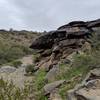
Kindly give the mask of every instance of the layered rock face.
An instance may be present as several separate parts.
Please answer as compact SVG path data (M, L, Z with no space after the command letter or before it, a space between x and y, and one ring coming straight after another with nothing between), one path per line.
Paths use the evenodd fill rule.
M82 48L83 47L85 48L83 49L89 50L91 49L90 40L91 35L92 37L92 33L95 27L99 27L100 25L100 19L98 19L98 20L86 22L80 21L75 21L63 26L59 27L57 30L48 32L48 33L42 35L35 39L30 47L31 48L37 50L35 51L39 51L41 57L41 61L37 64L38 67L43 66L47 66L45 67L49 69L53 65L55 65L56 64L63 59L67 58L68 56L69 55L74 52L78 53ZM46 65L45 63L46 61Z

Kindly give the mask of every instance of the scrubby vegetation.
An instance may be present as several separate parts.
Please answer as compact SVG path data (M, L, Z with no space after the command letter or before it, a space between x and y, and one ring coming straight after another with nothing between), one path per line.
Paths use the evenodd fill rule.
M40 58L41 58L40 54L36 53L34 53L33 56L33 63L39 62Z
M45 73L46 75L45 71L41 70L37 76L36 74L36 78L31 82L29 82L25 83L24 88L19 88L14 85L12 81L11 82L7 81L7 82L2 79L0 79L0 100L32 100L34 98L37 100L46 100L48 99L44 96L43 95L42 88L45 84L44 79Z
M14 82L6 82L2 79L0 79L0 100L24 100L28 97L29 93L29 91L28 87L24 86L26 87L23 89L21 89L17 87L12 83Z
M34 67L36 66L32 65L27 65L25 69L26 73L32 75L35 71Z
M22 62L18 60L14 60L16 61L11 62L11 66L18 68L19 67L22 65Z
M33 39L33 38L37 36L39 34L34 33L36 32L21 31L10 31L0 30L0 65L7 63L19 58L29 54L32 54L33 53L31 49L29 49L29 46Z

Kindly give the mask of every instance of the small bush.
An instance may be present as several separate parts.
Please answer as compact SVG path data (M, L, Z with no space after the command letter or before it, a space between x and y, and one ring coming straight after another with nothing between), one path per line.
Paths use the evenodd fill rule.
M45 77L46 73L45 70L41 69L37 72L39 73L36 75L35 87L36 86L38 90L42 89L42 88L45 84Z
M22 65L22 62L20 61L14 61L10 64L13 66L17 68Z
M5 81L2 79L0 79L0 100L30 100L30 94L32 97L33 93L32 94L33 90L32 91L33 88L31 84L30 82L28 86L26 85L25 84L24 88L19 88L14 85L12 81L11 82Z
M33 60L34 64L35 62L39 62L41 57L40 54L34 54L33 56Z
M27 65L27 68L26 66L25 70L27 74L31 74L34 73L35 70L34 65Z

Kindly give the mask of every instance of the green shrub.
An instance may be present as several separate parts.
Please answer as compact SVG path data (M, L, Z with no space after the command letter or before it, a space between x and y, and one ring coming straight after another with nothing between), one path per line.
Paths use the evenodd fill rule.
M17 68L21 66L22 64L22 62L18 60L14 61L10 64L13 66Z
M15 44L17 45L5 44L1 42L0 43L0 65L7 63L12 62L12 61L22 57L26 55L32 54L32 50L31 50L27 47L22 46Z
M39 53L38 55L37 53L33 55L33 60L34 64L35 62L39 62L41 57Z
M29 74L33 74L35 70L34 67L36 67L32 64L33 65L27 65L25 69L26 73Z
M26 52L23 51L23 49L17 46L18 47L14 46L12 47L5 48L7 47L1 47L0 50L0 65L10 62L12 62L12 61L17 59L27 54L26 53Z
M45 85L45 81L44 81L46 73L45 70L41 69L37 72L39 73L36 75L36 79L35 84L38 90L39 89L40 91L40 88L41 90L44 85Z
M22 90L21 89L16 87L13 83L14 82L6 82L2 79L0 79L0 100L25 100L25 98L29 95L24 93L26 92Z
M47 99L43 94L41 91L42 90L37 89L36 84L34 84L35 80L31 81L33 82L27 82L29 83L25 84L23 88L19 88L14 85L12 81L11 82L5 81L2 79L0 79L0 100L34 100L32 99L39 100L47 100Z
M100 36L96 33L94 33L92 38L91 39L92 47L94 48L91 48L95 51L100 50Z

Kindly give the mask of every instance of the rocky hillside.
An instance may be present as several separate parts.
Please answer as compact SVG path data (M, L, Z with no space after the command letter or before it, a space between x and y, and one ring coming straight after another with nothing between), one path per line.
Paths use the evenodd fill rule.
M45 34L40 36L34 40L32 45L29 47L38 51L35 61L34 59L35 66L34 71L40 70L43 69L47 73L45 77L44 75L44 82L45 80L44 86L40 87L44 90L44 96L48 98L50 98L50 100L67 100L65 99L72 100L99 100L100 98L100 87L99 83L100 79L100 72L99 74L100 69L98 69L98 66L100 66L99 60L100 56L99 49L100 51L100 41L99 43L100 35L100 19L98 19L98 20L86 22L80 21L75 21L68 24L60 27L56 30L55 31L51 31ZM77 84L79 84L80 83L81 84L80 86L78 85L77 88L76 88L70 92L68 90L72 88ZM84 79L91 69L92 70L93 70L87 77L85 80ZM83 79L84 81L82 84L81 83L81 82ZM62 99L60 99L60 96L62 96ZM93 87L95 87L94 91L93 88Z
M0 100L100 100L100 19L86 22L82 21L75 21L67 24L60 27L56 30L48 32L46 32L43 34L39 35L32 32L27 33L27 31L20 31L24 34L19 34L20 32L18 31L14 31L10 30L10 34L6 34L9 32L8 31L0 30L5 33L5 35L0 34L2 38L2 44L5 46L1 48L6 48L10 47L10 49L5 51L11 51L10 56L11 57L12 53L11 49L17 45L18 49L15 49L17 53L17 54L16 54L19 59L18 54L23 53L24 52L19 50L19 46L19 45L28 49L32 51L27 54L31 54L32 55L26 56L27 53L25 52L25 57L22 58L15 61L11 64L8 63L9 66L2 65L0 69ZM1 49L3 53L4 50ZM15 55L15 50L13 54ZM21 50L23 50L22 47ZM6 59L5 57L4 60Z

